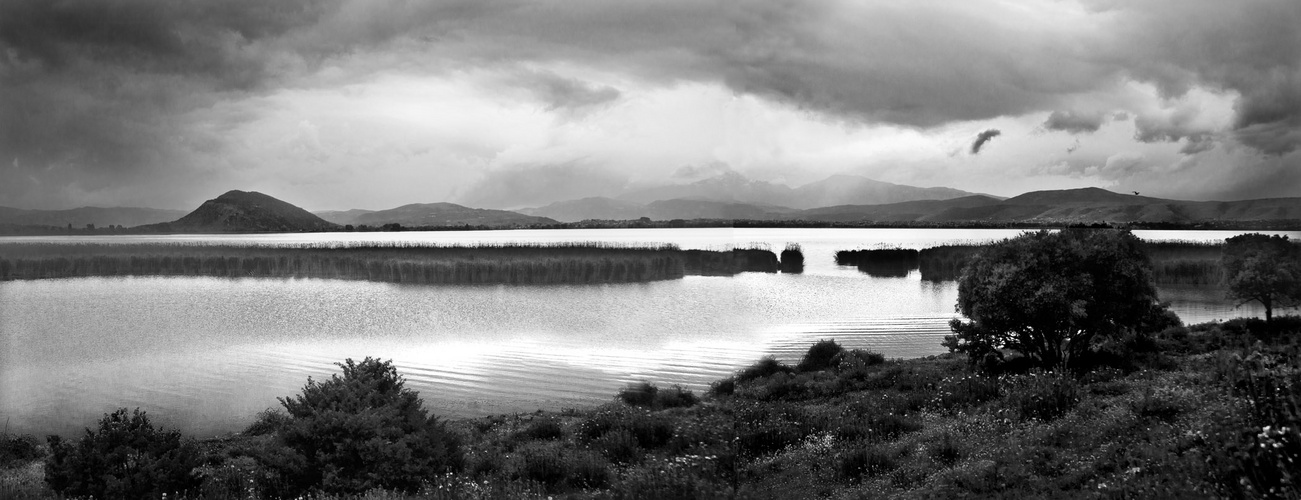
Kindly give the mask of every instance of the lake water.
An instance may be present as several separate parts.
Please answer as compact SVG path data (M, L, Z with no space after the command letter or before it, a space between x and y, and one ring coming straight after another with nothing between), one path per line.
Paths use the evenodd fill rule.
M701 392L713 381L767 354L793 363L816 339L833 338L846 347L869 348L900 359L946 352L939 344L955 314L956 284L923 282L916 272L905 278L875 278L833 263L835 250L892 247L921 248L947 243L988 242L1020 234L1019 230L715 229L659 229L290 234L283 235L0 238L4 241L184 242L281 244L392 241L416 244L531 243L590 241L624 244L674 243L684 248L766 245L779 252L786 243L802 244L807 268L799 275L748 273L732 277L697 277L641 284L566 286L421 286L330 280L181 278L88 278L0 283L0 416L14 432L71 434L118 407L141 407L162 423L202 436L238 430L281 397L297 393L308 377L328 377L342 359L374 356L393 360L409 383L440 416L461 417L597 404L609 400L626 383L639 380L683 384ZM1261 314L1255 307L1234 308L1217 288L1162 288L1162 297L1188 323ZM1221 240L1237 232L1141 231L1137 235L1152 240Z

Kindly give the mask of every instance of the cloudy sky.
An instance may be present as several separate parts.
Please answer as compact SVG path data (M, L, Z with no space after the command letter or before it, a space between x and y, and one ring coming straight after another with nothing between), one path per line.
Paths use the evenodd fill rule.
M1301 195L1301 16L1301 2L1286 0L883 1L607 0L0 0L0 205L28 208L67 208L86 205L190 208L229 189L258 190L310 209L387 208L414 202L450 201L485 207L520 207L659 184L731 170L753 179L798 185L841 173L918 186L943 186L1007 196L1030 190L1090 186L1184 199L1237 199Z

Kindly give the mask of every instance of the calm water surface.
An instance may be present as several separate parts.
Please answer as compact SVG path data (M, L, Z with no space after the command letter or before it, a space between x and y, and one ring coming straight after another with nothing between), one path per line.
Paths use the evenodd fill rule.
M309 376L328 377L342 359L376 356L391 360L439 414L456 417L595 404L609 400L622 384L641 379L686 385L696 390L765 354L795 362L810 343L822 337L904 358L938 354L956 299L956 284L922 282L916 272L905 278L876 278L834 264L833 253L841 249L891 247L922 248L944 243L987 242L1020 234L1018 230L676 229L291 234L287 235L7 238L0 241L201 242L277 244L391 241L419 244L594 241L625 244L674 243L688 249L766 244L778 252L788 241L803 245L807 266L804 275L746 273L735 277L695 277L655 283L582 286L423 286L320 280L182 278L88 278L0 283L0 415L15 432L71 433L118 407L141 407L166 424L201 436L237 430L281 397L297 393ZM1189 323L1260 313L1225 302L1222 290L1184 287L1161 290L1176 312ZM1146 239L1221 240L1236 232L1138 231Z

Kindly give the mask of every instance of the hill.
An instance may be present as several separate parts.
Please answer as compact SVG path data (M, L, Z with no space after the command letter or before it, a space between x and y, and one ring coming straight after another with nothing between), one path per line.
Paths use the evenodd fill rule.
M773 220L784 219L788 215L797 211L786 207L756 205L752 204L689 199L674 199L653 202L648 205L649 217L654 220L693 219L730 219L753 220Z
M1001 204L998 199L984 195L974 195L946 200L924 200L874 205L845 205L826 207L801 211L787 216L791 219L828 222L875 221L918 221L927 219L935 214L951 210L960 211Z
M311 212L315 215L329 222L342 225L354 224L357 218L363 215L375 212L374 210L356 209L348 210L332 210Z
M645 204L664 200L685 199L805 209L842 205L873 205L922 200L942 200L970 196L974 193L948 188L924 188L889 183L852 175L834 175L823 180L792 188L786 185L751 180L735 172L729 172L691 183L667 185L633 191L619 196L621 201Z
M651 216L648 208L643 204L604 197L590 197L581 199L556 202L542 207L522 209L517 212L528 215L551 218L561 222L574 222L591 219L608 220L633 220L645 216Z
M61 210L29 210L6 207L0 207L0 225L65 227L70 224L77 228L82 228L90 224L103 228L111 225L129 227L152 224L174 220L186 214L181 210L174 210L132 207L84 207Z
M510 211L472 208L450 203L429 203L427 204L410 204L386 210L374 211L352 210L338 214L350 214L350 224L377 226L394 223L409 227L454 226L521 227L543 224L554 224L558 221L546 217L532 216Z
M843 205L880 205L925 200L946 200L973 196L974 193L944 187L924 188L883 182L859 176L847 175L834 175L826 179L797 187L793 192L795 200L787 203L788 206L803 208L825 207ZM980 195L993 199L997 199L986 195Z
M232 190L214 199L208 200L195 210L174 222L150 226L146 229L170 232L289 232L320 231L337 229L338 225L324 220L301 208L262 193Z

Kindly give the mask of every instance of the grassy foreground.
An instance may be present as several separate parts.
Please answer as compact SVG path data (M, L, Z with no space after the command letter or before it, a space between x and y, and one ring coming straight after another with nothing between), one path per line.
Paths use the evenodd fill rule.
M889 360L868 351L844 351L830 341L816 343L797 367L766 358L718 383L701 397L675 386L632 385L602 407L450 421L447 428L461 439L464 458L457 472L418 478L422 487L406 492L374 490L362 495L317 494L311 498L834 498L1301 498L1297 461L1301 460L1301 318L1279 318L1270 326L1254 319L1167 329L1108 346L1094 369L1080 376L1026 373L976 374L965 359L943 356L911 360ZM269 411L244 433L202 442L204 487L181 498L264 498L260 486L267 478L256 457L266 457L285 415ZM5 436L0 497L51 497L43 481L42 449L20 456L26 438Z

